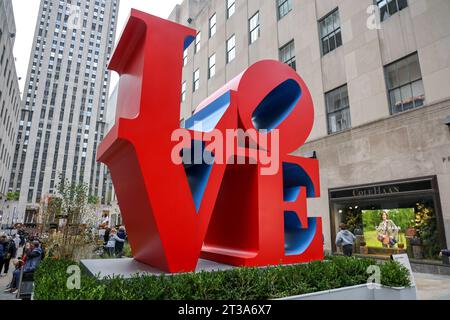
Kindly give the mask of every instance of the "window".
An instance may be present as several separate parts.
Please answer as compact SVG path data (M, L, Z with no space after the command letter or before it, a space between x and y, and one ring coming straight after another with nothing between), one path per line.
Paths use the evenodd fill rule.
M391 64L385 67L385 74L390 104L391 114L394 114L423 106L425 103L425 95L418 55L416 53Z
M296 64L295 49L294 40L293 40L287 44L280 49L280 61L287 64L295 70L296 70Z
M200 70L198 69L194 72L193 81L193 91L195 92L199 89L200 85Z
M396 13L404 9L408 6L408 4L407 0L375 0L377 5L380 10L380 17L381 21L385 20Z
M183 66L186 66L188 57L188 49L185 49L183 53Z
M198 53L200 51L201 47L201 32L198 32L196 37L195 40L195 53Z
M292 0L277 0L278 14L278 18L281 19L289 13L292 9Z
M181 100L182 102L186 101L186 97L187 85L185 80L182 84L182 89Z
M351 119L349 101L348 97L347 84L341 87L329 92L325 94L327 114L328 124L328 130L329 134L340 132L347 129L351 128Z
M235 0L227 0L227 18L229 18L233 16L235 12L236 8L235 4Z
M209 20L209 36L210 38L214 36L216 33L217 27L216 29L217 20L217 16L215 13Z
M208 78L210 79L214 77L216 72L216 56L214 53L213 55L209 57L208 62Z
M226 44L227 56L227 63L229 63L235 59L236 53L236 47L235 49L236 43L236 39L234 34L232 37L228 39Z
M259 12L257 12L249 21L249 27L250 37L249 35L250 44L254 43L260 36L260 27L259 16Z
M331 13L321 20L319 23L322 51L322 55L326 55L328 53L333 51L342 45L342 39L340 23L339 12L337 9Z

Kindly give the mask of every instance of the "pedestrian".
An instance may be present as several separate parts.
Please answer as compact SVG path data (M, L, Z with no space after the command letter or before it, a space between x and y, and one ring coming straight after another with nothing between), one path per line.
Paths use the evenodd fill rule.
M17 251L14 240L12 238L8 238L5 243L4 248L4 262L3 266L4 272L5 277L8 273L11 259L15 258L17 253ZM0 268L0 274L2 270Z
M356 238L354 234L348 230L346 224L342 223L341 225L340 223L340 230L337 235L336 240L336 244L338 247L342 247L343 252L345 256L351 257L353 254L353 248Z
M26 234L24 230L22 229L24 228L20 228L18 231L19 239L20 237L20 242L19 246L21 247L25 245L26 243Z
M125 242L116 241L115 244L115 253L116 257L121 258L122 258L123 254L123 251ZM123 240L126 240L127 236L126 234L125 227L123 226L121 226L116 236Z
M6 288L5 292L16 294L19 286L20 279L20 275L23 264L23 261L20 259L13 259L13 261L12 262L15 268L13 272L13 276L11 281Z
M20 247L20 244L21 240L19 234L16 233L14 240L16 249L17 251Z
M104 242L106 246L106 244L108 240L108 236L107 238L109 231L108 233L109 225L109 214L105 212L105 213L102 214L101 222L99 226L99 236L100 240L102 237Z
M6 241L7 243L6 237L5 235L1 235L0 238L0 277L3 277L2 273L1 275L1 270L3 269L5 253Z
M110 232L109 237L108 244L107 242L106 248L109 256L112 257L114 256L115 252L115 248L116 242L125 242L125 240L118 237L117 234L117 230L113 228Z
M440 256L442 259L444 264L446 265L450 265L450 250L448 249L444 249L440 251Z
M31 244L30 242L30 247L27 251L26 256L24 268L24 272L30 273L35 271L39 265L42 259L43 255L43 251L40 245L39 241L34 240Z
M109 240L111 230L108 226L105 230L104 228L104 245L106 246Z

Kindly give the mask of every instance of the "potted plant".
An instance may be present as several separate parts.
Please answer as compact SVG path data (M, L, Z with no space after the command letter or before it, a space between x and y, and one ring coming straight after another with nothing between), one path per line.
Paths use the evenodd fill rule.
M420 238L416 236L410 239L410 245L413 246L418 246L422 245L422 242Z
M412 248L412 252L414 260L415 259L422 259L424 258L423 253L423 249L422 242L421 238L420 238L416 236L410 239L410 244Z
M415 237L417 234L417 230L415 228L411 227L410 227L405 230L405 236L408 237Z
M362 228L358 227L357 226L354 230L354 235L357 236L363 236L364 234Z
M368 247L365 245L367 245L365 241L361 241L360 244L360 254L364 255L368 255Z

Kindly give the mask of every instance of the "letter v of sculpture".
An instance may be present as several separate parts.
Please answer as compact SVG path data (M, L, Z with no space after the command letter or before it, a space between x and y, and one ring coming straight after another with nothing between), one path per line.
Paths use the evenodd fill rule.
M262 61L253 65L200 105L193 117L185 123L190 137L199 137L192 127L195 121L203 122L205 134L200 134L207 151L212 143L208 139L208 132L215 129L225 134L226 129L259 129L256 144L279 135L279 146L273 141L267 151L281 160L280 169L268 175L261 174L267 166L259 161L254 164L203 164L190 166L174 163L171 156L179 143L171 141L174 131L179 128L183 51L192 41L196 32L186 27L132 9L130 18L108 67L120 74L116 123L99 147L98 159L109 167L135 259L169 273L195 271L199 257L237 266L261 266L304 262L323 259L322 227L320 218L307 218L306 198L319 196L318 162L313 159L305 159L289 155L304 144L312 128L314 115L312 100L304 81L289 67L276 61ZM250 145L234 149L230 157L237 158L242 150L249 151Z

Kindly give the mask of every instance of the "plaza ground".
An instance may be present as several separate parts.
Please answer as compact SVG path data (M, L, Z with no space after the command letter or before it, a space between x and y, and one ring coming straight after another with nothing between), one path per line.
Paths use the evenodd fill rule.
M414 275L415 277L418 295L418 300L450 300L450 276L435 275L429 274L415 273Z
M0 301L9 300L15 300L15 295L14 295L10 293L6 293L3 291L7 288L6 287L10 282L12 278L12 273L14 269L14 268L11 263L11 265L10 268L6 277L1 277L0 280Z

